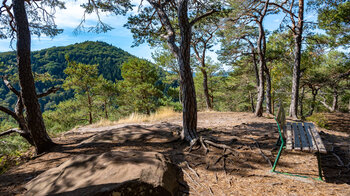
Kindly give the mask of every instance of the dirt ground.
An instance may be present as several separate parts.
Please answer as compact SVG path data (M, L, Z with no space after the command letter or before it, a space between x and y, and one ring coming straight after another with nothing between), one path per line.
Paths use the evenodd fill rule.
M278 135L277 126L274 119L266 117L256 118L252 113L237 113L207 112L198 114L198 120L199 134L216 142L230 146L233 151L210 147L207 155L203 148L195 147L188 153L188 145L178 140L174 140L177 131L181 129L181 119L180 115L158 122L139 124L124 124L113 126L96 128L86 127L74 130L54 139L59 145L51 152L32 159L11 169L0 177L0 195L20 195L25 192L23 185L41 173L51 168L56 167L73 156L80 154L92 154L105 152L109 150L127 150L156 151L164 154L169 160L183 168L183 179L181 191L184 195L328 195L350 195L350 114L327 114L330 130L318 128L328 151L328 154L321 155L322 169L325 182L283 175L270 172L271 168L268 159L273 163L277 152L275 145ZM317 159L315 155L309 153L283 152L277 170L314 177L318 175Z

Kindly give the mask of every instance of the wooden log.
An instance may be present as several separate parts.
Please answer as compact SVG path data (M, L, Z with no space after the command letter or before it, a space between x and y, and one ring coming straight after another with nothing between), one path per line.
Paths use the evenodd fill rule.
M301 142L302 151L309 152L310 152L310 146L307 140L305 131L302 123L297 123L297 128L298 126L300 136Z
M316 142L318 150L321 153L327 153L326 149L319 134L316 129L314 124L310 123L306 123L309 125L312 135Z
M299 130L296 123L292 123L293 133L294 131L293 135L294 133L294 149L297 150L301 150L301 145L299 136L300 136Z
M304 123L304 129L308 140L310 145L310 151L312 152L316 152L318 151L316 142L312 136L311 131L311 129L308 123Z

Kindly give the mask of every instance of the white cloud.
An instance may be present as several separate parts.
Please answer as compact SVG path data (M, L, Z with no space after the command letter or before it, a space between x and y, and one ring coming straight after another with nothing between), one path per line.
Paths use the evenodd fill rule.
M84 14L84 10L80 5L87 1L79 0L77 1L70 1L65 4L67 9L57 10L55 14L55 21L59 28L75 28L79 25L83 18ZM108 24L112 26L114 28L121 27L126 21L126 17L120 16L116 16L109 13L100 13L100 17L103 22ZM86 14L85 17L85 26L94 26L96 25L98 21L98 17L95 12L91 14Z
M78 1L76 2L67 2L66 4L66 8L68 9L57 10L55 14L55 21L59 28L74 28L78 26L81 20L84 13L84 9L80 7L80 5Z

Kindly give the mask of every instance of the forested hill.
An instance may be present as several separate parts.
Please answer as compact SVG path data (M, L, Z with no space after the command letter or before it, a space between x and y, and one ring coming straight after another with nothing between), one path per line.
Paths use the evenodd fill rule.
M121 49L103 42L98 41L96 42L91 41L87 41L82 43L78 43L62 47L54 47L37 51L32 52L31 58L32 62L33 71L39 73L43 73L47 72L54 76L60 77L60 78L64 77L63 71L66 67L67 63L65 56L68 55L70 60L86 64L99 64L99 70L100 74L103 74L104 78L115 81L121 79L120 66L124 61L133 56L127 52ZM0 54L0 62L2 62L6 65L16 65L16 59L15 52L5 52Z
M122 79L120 68L123 62L124 62L129 58L134 56L121 49L103 42L98 42L87 41L82 43L78 43L62 47L54 47L37 51L33 51L31 56L33 71L40 74L49 73L55 81L36 82L37 92L42 92L53 86L62 84L62 80L66 77L63 71L67 66L67 62L66 57L68 56L70 61L74 61L86 64L98 64L99 73L103 75L105 78L113 81ZM53 104L57 104L61 101L72 97L74 95L70 92L66 92L60 89L60 91L45 98L40 99L42 110L48 108ZM3 82L0 82L0 101L10 106L16 103L16 98L5 86ZM16 65L16 57L15 52L5 52L0 54L0 66L7 66ZM7 74L14 75L15 69L14 69ZM18 88L17 84L13 82L15 87Z

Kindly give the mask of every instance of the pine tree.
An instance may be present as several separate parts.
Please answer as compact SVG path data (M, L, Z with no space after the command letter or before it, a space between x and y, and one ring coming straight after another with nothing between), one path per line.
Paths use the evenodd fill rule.
M126 62L122 66L122 76L124 80L120 82L119 89L121 96L119 100L121 105L125 108L134 112L138 112L142 113L149 114L156 109L159 98L161 99L162 93L159 89L156 84L159 78L157 70L155 66L149 62L134 58Z

